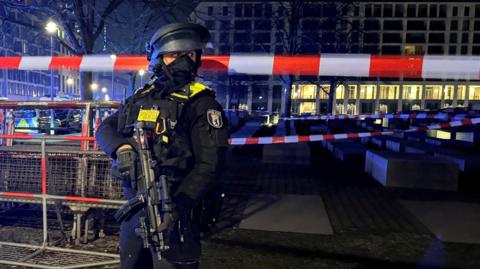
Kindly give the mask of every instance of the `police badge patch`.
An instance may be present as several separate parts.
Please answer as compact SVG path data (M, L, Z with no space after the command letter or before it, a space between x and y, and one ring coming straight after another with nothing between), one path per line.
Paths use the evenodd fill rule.
M220 128L223 126L223 122L221 112L216 110L209 109L207 112L207 120L210 125L215 128Z

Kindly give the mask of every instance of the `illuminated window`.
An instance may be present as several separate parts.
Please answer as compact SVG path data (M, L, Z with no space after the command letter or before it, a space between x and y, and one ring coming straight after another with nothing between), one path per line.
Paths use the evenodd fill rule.
M480 100L480 86L469 86L468 97L469 100Z
M446 85L444 89L444 93L443 100L453 100L454 88L454 86L452 85Z
M379 95L379 99L387 99L391 100L398 99L399 86L397 85L380 85L379 90L380 90Z
M292 99L315 99L316 97L316 90L317 86L312 84L308 84L304 85L292 85Z
M344 99L345 88L344 85L339 85L336 89L335 93L337 101L339 99Z
M320 84L319 94L319 98L322 99L328 99L328 94L327 94L330 90L330 85L326 84L322 84L321 86Z
M302 113L308 113L315 114L316 112L315 106L315 102L301 102L300 105L299 112Z
M466 86L464 85L458 85L458 90L457 99L460 100L464 100L466 96Z
M441 94L442 86L440 85L428 85L426 86L425 87L425 99L430 100L440 100L441 98Z
M376 98L376 85L361 85L360 88L360 99L366 99L371 100Z
M402 98L408 100L420 100L422 96L422 86L420 85L404 85L403 95Z
M357 86L355 85L349 85L349 98L352 99L356 99L357 95Z

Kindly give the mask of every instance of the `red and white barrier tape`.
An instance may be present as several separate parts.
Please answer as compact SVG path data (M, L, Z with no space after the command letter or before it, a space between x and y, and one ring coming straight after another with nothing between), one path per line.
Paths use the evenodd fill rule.
M432 119L445 120L449 119L460 120L467 116L464 114L450 115L446 113L431 114L423 113L416 114L374 114L352 115L345 114L343 115L330 115L312 116L300 117L280 118L285 121L310 120L333 120L356 119L381 119L385 118L390 119Z
M294 55L296 56L263 54L233 54L231 55L206 55L202 57L202 70L209 72L222 72L230 74L271 75L280 75L284 74L318 76L363 77L412 78L423 79L452 79L475 80L480 79L480 56L456 56L442 55L434 56L430 55L420 56L349 54ZM84 56L34 56L12 57L0 57L0 69L32 70L65 69L100 72L145 70L148 64L145 56L130 56L118 55L114 57L107 55L86 55Z
M311 142L329 140L333 140L350 139L366 137L385 135L401 132L410 132L430 130L441 129L463 126L480 124L480 118L474 118L470 119L466 119L421 127L417 127L402 131L367 132L357 133L332 134L322 135L311 135L268 137L233 138L229 139L229 145L271 144L307 142ZM95 141L95 137L77 136L52 136L48 135L42 136L35 135L37 136L22 134L18 134L14 135L0 135L0 138L11 139L28 139L26 140L39 139L65 140L72 141Z
M372 132L352 133L317 135L281 136L283 137L262 137L240 138L233 138L229 139L229 145L243 145L266 144L283 144L288 143L311 142L333 140L352 139L359 138L394 134L394 133L422 131L429 130L443 129L462 126L480 124L480 118L473 118L471 119L466 119L445 123L429 125L430 126L412 128L404 131L394 131Z

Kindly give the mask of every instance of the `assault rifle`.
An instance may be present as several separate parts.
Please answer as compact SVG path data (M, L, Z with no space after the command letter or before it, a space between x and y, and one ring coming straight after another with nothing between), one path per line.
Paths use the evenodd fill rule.
M115 215L116 220L120 222L130 217L144 208L145 214L139 218L140 220L140 227L135 231L143 240L143 244L145 248L150 248L157 256L158 260L162 260L161 252L169 248L165 241L163 232L159 228L163 221L164 214L171 214L173 208L173 204L169 192L168 178L164 175L156 176L154 168L157 162L152 159L151 152L148 141L149 136L157 127L157 119L159 115L159 110L153 109L149 110L141 109L138 116L137 120L133 125L141 169L141 174L138 180L138 185L143 187L143 191L135 197L131 199L119 209Z

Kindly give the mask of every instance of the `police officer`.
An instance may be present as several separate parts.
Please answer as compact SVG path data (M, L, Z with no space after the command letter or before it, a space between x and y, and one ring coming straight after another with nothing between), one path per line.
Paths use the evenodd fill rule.
M225 117L222 108L216 100L214 92L201 83L195 81L202 52L210 38L208 30L198 24L184 23L173 23L160 28L147 44L147 57L149 61L149 71L154 74L154 79L127 99L118 111L102 122L96 134L97 141L101 148L114 159L112 167L112 176L123 180L124 194L128 200L144 187L136 182L139 175L138 158L131 125L136 120L140 108L156 108L160 109L159 126L151 140L153 150L152 154L157 162L155 169L156 174L166 174L171 182L171 194L174 204L173 213L166 215L162 225L169 249L162 253L163 260L158 261L150 250L144 248L141 239L135 231L140 226L139 217L143 212L137 214L121 223L120 246L121 268L198 268L198 260L201 254L199 229L191 220L191 211L217 182L218 174L221 168L228 137Z

